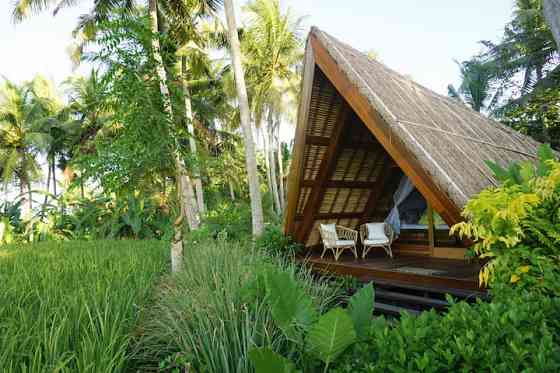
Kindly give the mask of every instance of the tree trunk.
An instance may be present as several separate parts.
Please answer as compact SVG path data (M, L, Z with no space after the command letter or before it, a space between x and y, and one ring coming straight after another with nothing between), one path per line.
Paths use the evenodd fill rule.
M177 272L182 269L183 257L183 226L184 212L192 209L190 196L184 194L187 188L183 187L187 185L186 172L183 160L179 151L179 144L176 144L174 152L177 180L178 185L177 189L180 206L180 215L174 226L174 235L171 248L171 252L172 272ZM152 40L152 50L154 59L156 62L156 68L160 86L160 91L162 98L164 111L171 127L174 122L173 112L169 90L167 84L167 75L160 52L160 45L157 37L158 29L157 0L149 0L149 13L151 22Z
M50 187L51 173L51 168L52 167L48 166L48 172L47 177L46 190L43 205L41 210L41 214L43 218L44 217L47 203L48 201L48 195Z
M56 169L54 157L51 164L52 171L53 189L53 193L55 200L57 197L57 186L56 173Z
M560 0L544 0L543 5L543 9L545 18L551 30L557 46L557 48L560 52Z
M28 205L30 217L32 214L33 203L32 196L32 192L31 183L28 179L27 184L28 200Z
M262 205L258 174L254 143L250 118L250 113L243 69L241 61L241 53L233 4L233 0L225 0L224 5L228 28L228 35L230 43L230 49L234 71L240 113L241 125L243 131L250 197L251 203L253 236L260 236L263 230L263 216Z
M270 173L272 185L272 194L277 214L281 216L282 210L280 204L277 179L276 166L273 135L274 129L274 116L272 108L269 108L268 119L267 138L268 136L268 146Z
M229 188L230 197L232 201L234 201L236 197L235 198L235 193L232 181L228 182Z
M196 203L195 198L193 187L190 178L187 173L183 163L181 164L182 160L179 156L176 160L176 166L177 170L181 173L178 178L177 184L179 189L178 190L178 194L183 202L184 199L189 203L181 203L181 214L184 220L186 217L188 225L191 230L195 230L199 228L200 222L198 216L193 208L189 208L189 205Z
M272 212L277 213L276 205L273 194L272 179L270 163L269 154L269 150L267 138L267 134L268 132L266 126L268 125L265 123L261 124L260 131L262 139L265 161L265 165L267 180L268 191L269 191L272 201Z
M200 168L196 142L194 135L194 131L192 109L191 98L188 85L187 72L187 63L186 56L181 56L181 67L183 83L183 88L185 112L185 119L189 136L189 143L191 154L195 162L193 169L194 184L198 209L201 214L206 212L204 200L203 188L200 176Z
M282 214L285 210L285 206L286 200L285 198L284 179L283 154L282 149L282 144L280 140L280 118L277 114L276 121L276 127L275 125L276 133L276 138L277 154L279 170L278 175L279 173L279 195Z

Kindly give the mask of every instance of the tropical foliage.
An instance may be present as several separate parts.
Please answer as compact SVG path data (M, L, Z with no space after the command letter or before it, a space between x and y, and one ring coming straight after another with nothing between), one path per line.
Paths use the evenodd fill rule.
M502 185L487 189L469 201L464 211L466 221L452 228L461 235L472 239L475 243L472 248L474 254L488 261L480 273L480 283L492 286L497 296L509 288L519 291L527 291L538 292L556 296L560 295L560 271L559 260L560 238L558 234L560 227L560 163L549 148L544 146L540 149L538 162L536 165L528 161L514 164L505 169L496 164L489 164Z
M459 64L461 83L457 89L451 84L448 88L449 96L461 99L475 110L492 116L506 124L539 140L551 144L553 148L558 149L559 140L557 131L560 121L558 114L558 98L560 83L560 56L550 28L544 17L543 0L515 0L513 18L505 27L502 39L498 43L487 40L480 41L484 48L483 52Z

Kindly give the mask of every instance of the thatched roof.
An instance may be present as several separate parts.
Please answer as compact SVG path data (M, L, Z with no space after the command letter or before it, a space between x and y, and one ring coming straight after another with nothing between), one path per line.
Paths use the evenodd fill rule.
M290 178L286 232L294 234L298 229L298 220L307 221L300 238L307 240L310 230L322 217L329 221L347 219L346 224L351 226L357 224L372 212L373 204L371 194L383 176L387 176L392 163L409 176L419 190L450 225L460 219L459 213L469 199L487 186L497 183L484 161L489 160L505 165L513 161L535 158L539 143L474 111L457 100L440 95L424 87L322 31L312 27L307 43L302 95L299 112L293 163ZM332 143L341 120L355 124L344 124L335 142L346 142L348 146L336 146ZM335 150L334 160L330 160L330 170L320 170L329 164L326 154ZM313 211L304 211L310 208L309 195L314 195ZM337 178L355 183L334 183ZM355 193L340 200L340 194ZM325 213L327 204L331 206L329 216ZM335 214L337 202L342 213ZM355 204L350 210L343 204ZM387 184L395 184L395 180L388 180ZM358 140L357 147L350 146ZM348 114L343 113L346 106Z

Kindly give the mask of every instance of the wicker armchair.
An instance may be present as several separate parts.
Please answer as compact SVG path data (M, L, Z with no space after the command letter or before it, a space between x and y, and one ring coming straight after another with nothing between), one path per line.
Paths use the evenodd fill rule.
M332 250L335 260L338 261L339 257L346 249L350 249L356 258L358 258L356 246L358 236L358 232L348 228L334 224L319 224L319 230L324 248L320 258L322 258L327 250Z
M362 258L365 258L371 249L375 247L379 247L384 249L389 257L393 258L391 246L394 239L394 232L390 224L382 223L367 223L360 226L360 237L363 247Z

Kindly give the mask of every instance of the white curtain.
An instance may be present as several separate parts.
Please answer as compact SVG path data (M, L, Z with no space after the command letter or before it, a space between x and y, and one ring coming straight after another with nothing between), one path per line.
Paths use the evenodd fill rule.
M415 187L407 176L403 175L399 183L399 185L393 196L394 206L385 220L386 223L391 225L394 231L396 236L400 235L401 227L401 221L398 206L414 191Z

